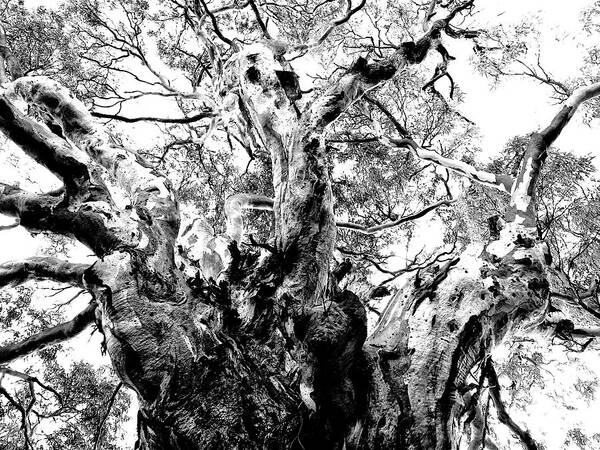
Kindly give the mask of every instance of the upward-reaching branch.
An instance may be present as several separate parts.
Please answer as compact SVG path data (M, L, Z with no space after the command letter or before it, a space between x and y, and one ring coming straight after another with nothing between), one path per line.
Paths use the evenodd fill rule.
M380 138L382 143L394 148L408 148L414 151L417 157L426 161L429 161L437 165L453 171L474 181L497 189L506 193L510 193L513 183L512 177L501 174L496 174L477 169L465 162L444 157L433 151L422 148L412 138L396 138L384 136Z
M7 137L20 147L23 151L63 180L66 190L66 194L69 201L87 194L90 178L87 166L82 160L86 159L84 154L75 151L67 142L48 130L32 119L23 115L5 96L0 96L0 131Z
M535 186L547 154L547 150L569 122L581 104L594 97L600 95L600 82L576 89L565 102L564 105L548 126L541 131L532 135L523 158L518 176L513 186L510 204L506 214L506 220L532 228L536 226L535 200Z
M135 154L119 146L94 120L83 103L71 96L70 92L58 83L45 77L24 77L12 84L9 91L24 98L27 102L43 109L60 125L66 137L98 163L108 170L122 188L130 195L133 207L143 216L149 216L158 224L168 242L172 243L176 237L179 224L176 203L167 180Z
M318 132L333 121L354 102L367 92L383 82L390 79L399 71L409 65L420 64L426 57L430 50L438 50L446 62L450 58L440 41L442 32L449 28L451 20L460 12L472 6L473 1L469 1L456 7L444 18L434 22L420 39L415 42L404 42L396 52L389 58L379 61L369 62L362 57L357 60L335 85L325 91L310 108L308 123Z

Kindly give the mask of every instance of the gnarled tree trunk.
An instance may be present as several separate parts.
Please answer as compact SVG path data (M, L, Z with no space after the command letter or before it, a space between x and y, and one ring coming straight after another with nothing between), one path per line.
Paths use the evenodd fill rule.
M351 292L340 290L330 267L336 236L332 194L325 159L324 130L351 104L376 85L395 76L404 66L421 62L431 48L442 49L438 36L451 18L435 22L422 39L402 46L391 59L372 63L361 58L299 118L281 74L292 71L281 54L266 43L243 48L224 67L223 105L243 104L256 136L271 153L275 199L255 206L274 208L275 244L266 258L239 250L243 227L239 214L230 220L229 236L223 237L217 281L186 277L175 257L179 224L178 205L168 181L132 153L118 145L97 126L85 108L61 86L46 78L21 78L10 85L0 100L0 130L65 182L64 191L42 195L28 194L13 186L2 186L0 211L18 217L23 226L71 235L91 248L99 258L90 268L65 265L59 274L39 259L0 267L0 280L6 282L27 278L81 279L93 296L96 319L114 367L122 381L137 393L140 405L137 449L280 448L362 448L455 449L466 407L461 397L468 391L467 375L510 330L532 325L546 309L548 249L536 236L534 202L535 184L546 150L581 102L598 93L598 85L576 92L546 130L533 136L517 179L489 174L421 149L410 139L381 138L387 145L412 149L418 156L511 194L511 206L480 255L464 255L414 279L389 302L373 334L367 338L366 312L360 299ZM16 95L45 112L60 126L64 137L57 136L19 112L10 100ZM2 362L30 351L32 341L46 343L78 332L80 325L47 332L1 358ZM103 180L109 174L130 199L130 206L120 210L113 201ZM92 322L89 309L77 321Z

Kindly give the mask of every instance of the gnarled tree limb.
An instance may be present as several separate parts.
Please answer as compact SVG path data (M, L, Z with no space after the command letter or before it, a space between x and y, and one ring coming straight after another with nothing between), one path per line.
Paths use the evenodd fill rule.
M87 166L84 162L86 158L84 154L77 152L64 140L49 131L34 120L25 116L4 96L0 96L0 131L22 149L28 155L63 180L68 198L72 198L86 193L89 185L90 177Z
M69 321L55 326L36 334L22 341L5 345L0 348L0 364L9 362L19 357L21 357L50 345L70 339L83 331L88 326L94 322L96 305L91 304Z
M0 183L0 213L18 218L19 224L30 230L48 231L72 237L86 245L98 255L102 255L124 243L124 238L129 238L129 235L124 236L110 225L118 227L117 216L114 223L110 211L95 202L91 205L78 209L68 208L62 201L60 192L48 194L34 194L26 192L17 187Z
M600 94L600 82L576 89L564 103L562 108L547 127L540 132L533 134L529 142L521 164L520 172L512 188L510 204L506 214L507 221L521 224L526 227L535 227L536 223L535 202L535 186L549 147L560 134L563 129L569 122L580 105L586 101Z
M73 263L52 257L33 257L18 261L12 261L0 264L0 286L11 284L17 284L32 279L47 279L59 282L68 283L76 286L83 287L83 276L84 272L90 265L84 264Z
M159 223L169 242L174 242L179 224L176 203L167 180L156 172L138 156L120 147L95 121L83 103L71 96L70 92L60 84L46 77L24 77L13 83L9 90L22 97L29 103L37 106L48 112L61 127L66 137L114 176L119 184L130 195L134 208L141 209Z
M510 193L512 188L513 180L510 176L492 173L477 169L467 163L449 158L444 157L433 151L422 148L412 138L397 138L384 136L379 139L384 144L394 148L409 148L414 151L415 155L421 159L428 161L457 173L479 183L495 188L506 193Z

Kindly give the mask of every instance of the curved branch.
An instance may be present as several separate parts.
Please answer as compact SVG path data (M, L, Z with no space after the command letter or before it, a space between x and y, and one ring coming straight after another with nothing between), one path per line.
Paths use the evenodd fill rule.
M500 388L497 375L490 357L488 358L485 370L490 384L489 391L498 414L499 421L504 424L515 434L519 437L524 447L528 450L537 450L538 446L527 430L523 430L509 415L501 398Z
M50 345L67 340L77 335L94 322L96 305L91 304L81 312L75 316L72 320L55 326L34 335L22 341L10 344L0 347L0 364L9 362L15 359L26 355Z
M242 209L265 210L273 211L274 199L262 195L241 193L233 195L226 200L224 209L227 223L227 235L233 240L240 244L243 237L244 229L242 214ZM420 218L432 211L442 206L448 206L455 202L455 199L447 199L435 203L426 207L419 211L409 215L398 218L397 220L369 227L354 223L341 221L336 221L336 227L355 231L364 234L371 235L397 226L403 223Z
M84 272L90 265L73 263L52 257L33 257L19 261L12 261L0 264L0 286L4 286L10 284L18 284L30 279L47 279L59 282L68 283L76 286L83 287L83 276Z
M244 229L242 214L243 209L273 210L274 200L268 197L259 195L241 193L230 196L226 201L224 206L224 210L226 218L226 234L235 242L240 243L243 237Z
M73 150L65 140L52 133L34 120L25 116L4 96L0 96L0 131L8 138L16 144L28 155L63 180L68 198L82 195L88 189L90 177L86 164L80 161L85 156Z
M600 82L592 85L578 88L568 98L561 109L555 116L547 127L540 132L532 135L523 158L518 176L511 192L511 200L506 215L507 222L515 222L531 228L536 227L535 199L535 186L547 154L547 149L555 140L569 122L581 104L594 97L600 95Z
M444 157L433 151L422 148L412 138L396 138L384 136L379 139L384 144L393 148L408 148L414 151L415 155L419 158L428 161L457 173L474 181L497 189L506 193L510 193L513 183L512 177L504 175L492 173L477 169L467 163L449 158Z
M372 235L384 230L398 226L403 223L421 218L430 212L442 206L448 206L455 202L455 199L447 199L435 203L426 207L419 211L409 215L401 217L396 220L370 227L368 227L358 224L347 222L337 222L336 225L340 228L344 228L359 232L363 234Z
M97 124L83 103L73 97L67 89L60 84L46 77L24 77L11 84L9 90L24 98L27 102L43 109L60 125L66 137L94 160L107 169L117 182L130 196L134 209L149 217L165 235L165 242L170 243L174 242L179 224L178 208L168 181L140 157L122 147Z
M186 124L196 122L208 118L212 118L217 115L211 110L207 110L200 113L187 117L177 118L162 118L146 116L142 117L127 117L116 114L101 113L94 111L91 112L91 116L95 117L121 121L121 122L132 123L144 121L149 121L161 123L167 123Z

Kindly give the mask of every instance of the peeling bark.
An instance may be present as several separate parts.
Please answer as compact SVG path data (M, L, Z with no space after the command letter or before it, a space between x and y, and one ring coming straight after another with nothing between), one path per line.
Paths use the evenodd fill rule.
M43 77L21 78L9 85L0 101L0 130L31 156L62 179L66 188L57 194L31 194L13 186L1 185L0 212L18 217L24 227L69 234L91 248L100 258L89 268L53 262L43 258L0 266L0 281L5 283L45 277L70 282L81 280L95 302L71 322L0 351L3 362L80 331L95 318L118 377L139 396L137 449L289 448L373 449L377 448L452 449L456 444L464 409L461 398L469 371L509 332L534 325L545 312L549 295L547 246L537 236L534 219L535 184L544 153L581 102L597 94L598 88L578 90L548 128L533 137L517 179L491 174L423 150L408 139L387 141L394 146L410 146L419 156L511 194L511 204L503 224L495 220L492 239L479 255L463 255L416 277L392 298L372 335L367 338L366 313L360 298L336 284L343 271L331 274L331 261L337 232L324 141L325 128L370 89L395 76L407 65L421 63L431 49L443 53L439 37L457 11L434 23L420 40L404 43L390 59L374 62L359 58L342 77L299 115L294 103L293 70L269 41L244 47L223 65L223 84L216 89L233 116L240 105L253 134L271 154L275 200L237 195L227 203L228 233L219 244L225 246L229 255L208 271L209 258L198 258L192 272L182 270L175 258L180 214L170 183L131 150L122 147L96 123L83 104L58 83ZM244 233L240 210L248 206L273 209L275 220L275 244L266 258L238 246ZM63 132L56 136L18 111L9 99L17 96L48 114ZM128 208L118 209L101 180L108 172L130 198ZM192 248L203 230L200 225L183 231ZM194 259L189 246L181 255Z

